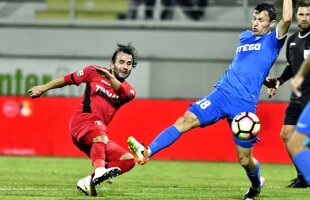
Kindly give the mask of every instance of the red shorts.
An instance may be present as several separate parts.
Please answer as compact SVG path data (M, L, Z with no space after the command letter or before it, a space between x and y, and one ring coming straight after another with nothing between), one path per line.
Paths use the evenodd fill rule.
M107 130L106 126L102 120L97 116L91 113L78 113L74 115L73 116L69 123L69 127L72 137L76 139L78 141L88 133L88 132L96 130L100 130L106 133L107 136Z

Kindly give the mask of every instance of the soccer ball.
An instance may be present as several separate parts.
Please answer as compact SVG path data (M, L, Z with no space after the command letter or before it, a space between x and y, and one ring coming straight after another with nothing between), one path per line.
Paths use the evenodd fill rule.
M260 123L259 119L254 113L248 112L241 112L235 116L231 124L231 129L234 135L238 138L242 140L249 140L253 138L258 135L260 128Z

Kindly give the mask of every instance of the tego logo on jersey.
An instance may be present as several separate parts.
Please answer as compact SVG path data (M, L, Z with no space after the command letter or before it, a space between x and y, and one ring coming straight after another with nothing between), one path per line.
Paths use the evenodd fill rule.
M261 44L259 43L255 43L257 44L247 44L240 46L237 48L236 53L238 53L242 51L242 52L249 51L253 51L253 50L257 51L261 49Z

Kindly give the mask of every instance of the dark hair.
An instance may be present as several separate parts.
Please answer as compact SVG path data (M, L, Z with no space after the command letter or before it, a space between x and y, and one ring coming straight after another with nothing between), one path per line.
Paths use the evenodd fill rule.
M310 6L310 2L308 1L298 1L295 8L296 10L295 9L296 13L298 12L298 8L301 7L309 7Z
M135 68L137 64L137 52L135 48L130 44L132 43L130 43L126 45L118 44L117 45L118 47L117 48L113 54L112 58L112 62L115 63L117 54L120 52L123 52L132 56L133 60L133 65L132 63L133 68Z
M260 3L262 4L258 4L255 9L258 13L261 13L263 11L267 11L269 15L270 21L276 20L276 10L274 6L275 5L273 5L269 3Z

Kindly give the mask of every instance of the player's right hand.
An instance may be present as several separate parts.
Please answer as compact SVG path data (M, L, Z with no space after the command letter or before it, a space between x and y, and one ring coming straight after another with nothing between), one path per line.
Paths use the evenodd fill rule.
M35 86L28 90L29 96L32 98L37 98L41 96L44 92L43 86L39 85L41 86Z
M93 69L91 70L95 71L100 74L100 76L104 78L104 77L108 79L109 79L113 76L108 69L96 66L95 66L91 68Z

